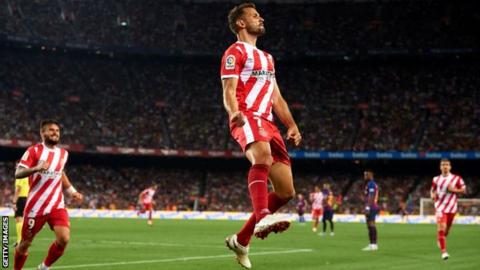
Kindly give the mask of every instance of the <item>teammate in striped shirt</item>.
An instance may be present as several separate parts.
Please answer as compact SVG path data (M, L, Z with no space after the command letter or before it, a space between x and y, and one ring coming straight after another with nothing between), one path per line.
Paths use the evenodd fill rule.
M152 227L153 223L152 217L153 211L153 203L154 205L153 197L156 192L158 186L155 184L150 187L144 190L140 193L138 202L142 205L142 209L138 212L141 214L146 213L144 212L148 211L148 219L147 224Z
M51 229L55 232L56 239L50 246L47 256L37 269L44 270L48 270L50 266L62 256L70 237L69 220L65 207L62 189L63 187L76 200L81 201L83 197L71 184L64 170L68 157L68 153L65 149L55 146L59 143L60 137L60 126L58 122L51 120L46 120L41 123L40 132L42 139L42 143L29 147L22 157L17 167L15 174L16 179L28 177L30 189L24 212L24 222L22 230L22 240L15 250L14 265L14 270L22 270L28 255L28 250L36 234L41 230L45 223L48 223Z
M323 202L324 196L319 186L315 186L314 189L314 193L313 191L310 195L310 199L312 207L311 216L312 214L312 230L313 232L317 232L318 222L319 224L319 219L323 214Z
M379 191L378 186L374 179L374 175L372 170L365 170L364 175L364 179L366 182L364 193L365 193L365 214L370 243L368 246L362 249L364 251L374 251L378 250L377 241L377 231L375 222L379 209L377 204L378 200Z
M437 225L437 237L438 245L442 253L442 259L446 260L450 257L446 249L446 238L452 225L457 209L458 194L466 194L466 186L461 176L452 174L451 171L451 162L447 159L442 159L440 162L441 175L437 176L433 178L432 185L430 193L435 205Z
M250 268L251 264L248 258L248 248L251 236L263 239L271 232L282 232L290 226L290 221L279 217L272 214L294 197L295 194L289 156L281 135L273 120L272 109L280 120L287 128L287 140L298 146L302 139L298 128L276 82L274 60L270 54L257 48L256 43L257 39L265 33L264 21L252 3L244 3L234 7L229 13L228 22L230 29L236 36L238 41L233 44L227 49L222 58L221 69L221 77L225 108L228 114L231 134L242 148L251 165L248 176L248 187L253 207L254 213L237 234L227 237L226 243L229 248L236 253L238 262L245 268ZM268 193L267 181L270 178L274 188L274 192Z

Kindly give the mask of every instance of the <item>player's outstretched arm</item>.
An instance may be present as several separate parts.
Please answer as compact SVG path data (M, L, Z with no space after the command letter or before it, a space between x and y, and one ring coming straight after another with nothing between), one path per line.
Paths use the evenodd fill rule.
M274 85L273 102L273 108L276 115L284 125L287 129L287 140L291 142L296 146L300 145L302 137L290 111L287 103L281 94L276 80Z
M229 77L222 80L224 106L229 116L230 122L234 123L237 127L241 127L245 124L245 120L243 114L239 111L238 104L236 97L236 90L238 82L238 78L233 77Z
M63 172L62 175L62 184L63 186L66 190L76 201L81 202L83 201L83 195L80 193L74 188L65 172Z
M18 166L15 172L15 178L18 179L24 178L29 176L37 172L42 172L48 169L50 165L50 164L44 161L39 161L37 165L31 168L27 168L20 166Z

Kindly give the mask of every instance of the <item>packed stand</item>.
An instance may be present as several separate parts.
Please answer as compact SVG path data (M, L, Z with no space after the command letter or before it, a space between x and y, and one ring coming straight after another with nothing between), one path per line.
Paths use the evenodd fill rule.
M264 18L268 35L260 42L261 47L294 55L310 51L329 51L394 49L457 48L477 48L480 42L476 33L479 17L474 1L422 1L373 2L351 2L278 4L274 3L260 4L257 7ZM195 1L157 1L151 0L63 1L47 0L41 1L11 0L0 3L0 33L24 37L32 37L57 42L65 42L75 44L95 44L153 48L169 51L182 50L186 52L221 53L234 39L227 26L227 13L234 3L195 3Z
M72 208L77 207L88 209L136 209L140 192L153 184L158 184L157 192L154 198L156 210L189 211L196 209L203 211L228 211L251 212L251 202L249 197L245 172L235 170L231 172L161 168L148 166L140 167L113 165L87 165L67 165L66 171L71 181L84 196L84 201L80 204L73 201L66 195L67 205ZM334 197L334 209L337 214L364 214L365 198L364 192L365 182L360 175L333 171L328 173L300 172L295 173L294 182L296 194L302 194L307 200L310 206L309 196L317 185L322 189L324 184L330 184ZM420 198L428 198L431 185L431 177L423 175L398 175L392 176L378 174L375 178L379 188L378 203L381 215L400 214L405 206L408 214L419 214ZM14 162L0 162L0 206L9 206L14 194ZM480 194L480 178L473 176L466 176L467 194L461 198L478 198ZM459 214L480 215L479 204L472 205L460 204ZM295 206L297 198L293 198L280 212L289 213L296 213ZM306 211L311 211L308 205Z
M90 58L80 59L73 56L33 55L4 52L0 60L0 86L8 119L13 125L2 125L0 129L5 139L38 139L38 123L45 118L56 118L63 124L63 143L86 145L89 150L99 146L162 148L196 150L241 150L230 136L227 115L224 109L217 65L161 62L144 63L140 61ZM480 112L477 107L480 97L478 73L480 68L477 64L444 62L440 66L436 63L415 64L325 64L317 67L292 64L280 65L277 73L280 89L289 103L304 138L301 150L409 151L478 150L480 137Z

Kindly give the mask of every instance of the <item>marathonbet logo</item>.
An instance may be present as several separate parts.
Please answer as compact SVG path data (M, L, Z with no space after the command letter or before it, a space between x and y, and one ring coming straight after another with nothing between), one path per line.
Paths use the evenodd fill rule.
M275 73L274 71L266 70L253 70L251 74L251 76L256 77L266 76L268 78L266 79L270 79L273 78Z

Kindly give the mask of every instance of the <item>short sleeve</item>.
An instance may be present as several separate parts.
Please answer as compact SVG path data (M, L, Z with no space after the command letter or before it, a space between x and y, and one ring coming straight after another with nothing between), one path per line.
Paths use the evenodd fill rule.
M63 164L63 168L64 170L68 161L69 156L69 152L67 150L63 150L65 151L65 155Z
M437 188L436 181L435 183L435 178L433 178L432 181L431 189L434 190Z
M18 165L26 168L30 168L35 164L36 160L36 155L35 151L33 147L29 147L23 155Z
M275 61L272 55L269 54L269 59L271 62L272 68L275 75L275 62ZM275 76L274 74L273 77L275 80Z
M456 188L462 188L466 186L464 181L461 177L456 183Z
M240 48L236 46L232 46L225 52L222 58L221 69L221 79L230 78L237 78L239 77L243 67L244 63L244 59L243 54Z

